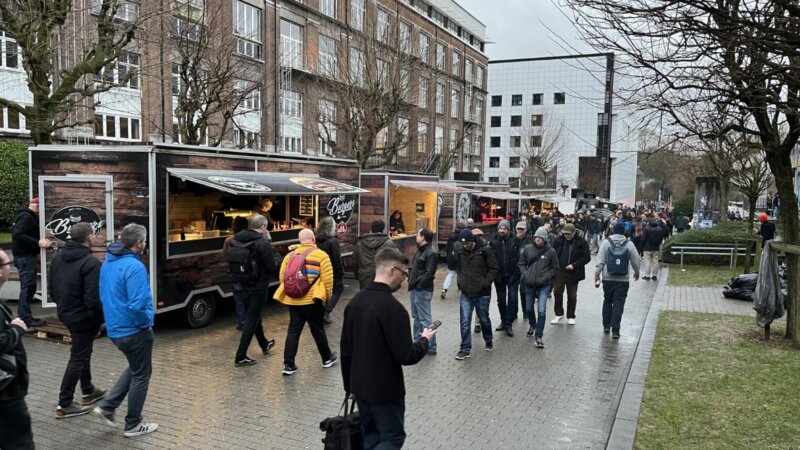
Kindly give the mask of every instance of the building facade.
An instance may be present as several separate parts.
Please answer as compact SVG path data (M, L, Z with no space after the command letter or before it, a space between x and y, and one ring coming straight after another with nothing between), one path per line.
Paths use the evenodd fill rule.
M222 0L144 0L123 2L117 13L118 20L139 22L135 38L116 62L85 81L104 80L122 85L87 99L75 125L56 132L56 141L91 143L136 143L185 140L185 130L199 122L209 122L195 143L274 152L340 157L331 147L348 148L347 134L319 124L326 117L344 117L340 87L362 74L400 66L405 107L393 123L374 136L374 147L378 149L399 132L408 136L392 163L398 167L435 171L442 154L450 156L450 171L479 171L482 160L488 60L484 52L485 26L452 0ZM0 79L10 99L24 105L32 104L18 50L15 54L13 37L3 35ZM76 48L91 42L93 16L97 16L99 0L83 0L87 7L76 6L59 42ZM25 118L5 108L0 115L0 135L25 137ZM223 99L194 110L191 103L223 91L230 98L247 91L233 108L226 109ZM186 69L198 59L202 60L196 73ZM199 86L197 78L208 78L208 85Z
M507 182L515 188L522 177L522 189L531 192L554 192L568 196L576 189L615 201L633 203L635 191L637 156L626 117L614 107L614 54L583 55L491 61L489 67L489 105L487 109L487 148L483 176L486 181Z

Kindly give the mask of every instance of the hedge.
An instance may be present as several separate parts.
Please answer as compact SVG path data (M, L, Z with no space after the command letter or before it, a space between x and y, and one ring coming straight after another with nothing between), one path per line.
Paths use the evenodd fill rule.
M662 261L669 263L680 263L680 254L672 255L671 250L673 246L685 243L691 243L695 244L706 243L728 243L733 244L737 237L748 237L748 225L746 221L731 221L720 223L712 228L708 228L702 229L696 228L680 233L674 233L672 237L663 244L662 249ZM684 263L693 264L726 265L730 264L730 256L718 256L684 255ZM760 239L756 234L755 238Z
M674 217L681 215L686 216L691 218L693 215L695 198L693 194L691 194L681 199L673 205L673 213Z
M18 208L27 207L29 201L28 182L28 146L22 143L13 141L0 141L0 189L0 231L10 231Z

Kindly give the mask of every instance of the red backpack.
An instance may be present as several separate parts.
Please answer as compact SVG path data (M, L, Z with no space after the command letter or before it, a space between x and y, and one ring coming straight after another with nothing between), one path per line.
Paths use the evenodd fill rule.
M313 282L309 283L306 265L306 256L316 248L312 247L300 254L291 252L283 277L284 293L291 298L303 298L320 277L321 273Z

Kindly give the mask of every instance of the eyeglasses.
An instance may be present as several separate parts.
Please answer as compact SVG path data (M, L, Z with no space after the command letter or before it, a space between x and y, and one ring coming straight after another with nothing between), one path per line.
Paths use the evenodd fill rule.
M408 271L401 269L395 266L392 267L392 268L397 270L403 275L404 279L408 279L409 278L409 274Z

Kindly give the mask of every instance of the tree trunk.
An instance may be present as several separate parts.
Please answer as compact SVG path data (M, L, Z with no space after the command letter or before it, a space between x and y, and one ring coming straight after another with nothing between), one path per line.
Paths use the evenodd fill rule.
M729 184L724 180L720 180L721 209L721 213L719 219L720 223L729 221L727 216L728 210L728 197L730 190Z
M748 197L749 205L748 220L748 234L754 234L753 225L755 218L755 213L757 197L756 198Z

